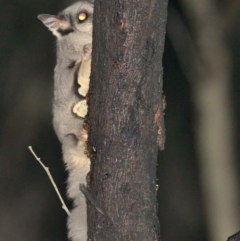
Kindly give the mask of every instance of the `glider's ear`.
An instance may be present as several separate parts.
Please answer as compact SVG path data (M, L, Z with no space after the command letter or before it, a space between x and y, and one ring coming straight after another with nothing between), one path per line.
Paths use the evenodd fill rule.
M51 31L55 31L60 27L61 23L61 21L57 15L41 14L40 14L36 17L41 21L42 21L45 26Z

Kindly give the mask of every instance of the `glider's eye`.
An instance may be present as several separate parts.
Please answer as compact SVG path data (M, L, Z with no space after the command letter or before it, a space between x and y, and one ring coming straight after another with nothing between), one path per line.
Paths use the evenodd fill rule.
M78 18L80 22L84 22L87 18L88 16L86 12L83 12L79 14L78 17Z

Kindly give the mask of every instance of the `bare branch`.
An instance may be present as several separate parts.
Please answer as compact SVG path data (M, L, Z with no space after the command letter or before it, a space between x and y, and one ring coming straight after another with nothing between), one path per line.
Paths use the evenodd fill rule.
M69 217L70 213L62 198L60 193L53 179L48 167L45 166L37 155L36 155L31 146L28 147L31 152L35 158L40 164L46 172L56 192L62 204L62 208L63 208Z

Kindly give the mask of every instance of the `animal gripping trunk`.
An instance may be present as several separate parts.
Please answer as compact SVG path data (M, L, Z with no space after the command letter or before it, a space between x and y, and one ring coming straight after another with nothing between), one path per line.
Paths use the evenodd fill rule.
M63 150L63 156L64 160L67 164L67 168L69 173L67 184L68 183L67 191L68 195L73 201L73 208L68 219L68 237L73 241L87 241L87 210L85 196L80 192L79 187L80 183L86 184L86 175L89 171L90 167L90 161L84 153L85 151L85 141L79 141L75 147L69 148L69 144L62 146Z
M64 160L67 165L68 172L69 172L67 193L70 198L73 199L73 209L68 219L68 237L73 241L87 241L87 211L86 200L84 194L80 190L80 184L86 185L86 178L88 173L90 169L90 161L86 154L86 148L87 132L83 127L79 132L79 139L74 144L74 140L71 141L68 139L73 137L71 135L67 136L68 140L62 143L63 153ZM88 91L90 78L91 60L91 44L87 44L89 45L84 46L84 51L79 71L78 72L78 82L80 86L78 89L79 94L85 97ZM73 108L73 112L79 117L84 118L87 112L86 98L76 103Z

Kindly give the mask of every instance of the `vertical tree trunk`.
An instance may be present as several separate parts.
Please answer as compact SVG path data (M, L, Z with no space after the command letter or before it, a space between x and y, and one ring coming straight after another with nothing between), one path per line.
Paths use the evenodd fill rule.
M157 215L156 192L156 164L158 148L158 142L162 148L164 141L162 94L162 57L164 45L167 5L167 0L96 0L94 12L93 47L93 58L89 98L89 114L88 118L89 130L89 149L91 156L91 170L89 188L105 215L97 211L92 205L88 204L88 216L89 236L90 240L118 241L131 240L151 241L160 239L159 224Z

